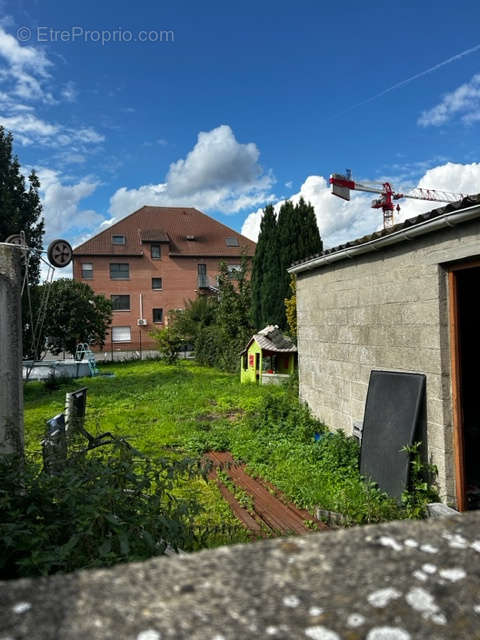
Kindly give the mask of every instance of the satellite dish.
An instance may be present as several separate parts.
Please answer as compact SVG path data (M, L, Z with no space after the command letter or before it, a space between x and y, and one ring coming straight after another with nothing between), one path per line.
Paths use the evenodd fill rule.
M66 241L62 239L56 239L50 243L47 251L47 255L50 263L55 267L62 268L67 266L71 262L73 255L73 251L71 245Z
M22 240L22 236L19 234L13 234L7 237L5 242L9 244L21 245L23 244Z

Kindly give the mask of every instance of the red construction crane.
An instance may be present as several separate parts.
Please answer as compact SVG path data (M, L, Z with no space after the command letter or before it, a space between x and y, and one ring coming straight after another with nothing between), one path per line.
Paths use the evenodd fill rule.
M331 193L346 200L350 200L350 190L354 190L380 194L381 197L372 201L372 208L381 208L383 211L383 217L384 229L393 226L393 221L394 209L400 211L400 205L394 205L393 200L397 200L403 198L444 202L455 202L464 198L467 194L453 193L431 189L420 188L416 188L406 194L400 193L394 191L392 185L388 182L373 184L361 184L352 180L351 173L348 169L346 175L334 174L330 175Z

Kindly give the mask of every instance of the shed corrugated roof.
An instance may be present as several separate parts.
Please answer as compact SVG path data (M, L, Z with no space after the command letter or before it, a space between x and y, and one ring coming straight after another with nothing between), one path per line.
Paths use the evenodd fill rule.
M256 246L254 242L223 224L194 208L182 207L167 207L145 206L138 210L86 241L74 250L74 255L143 255L142 241L170 241L170 255L185 256L238 257L243 253L252 257ZM125 234L126 241L124 245L112 245L111 235ZM237 237L239 246L227 246L226 238ZM187 240L187 236L195 236L195 241Z
M340 245L327 249L320 253L308 257L299 261L294 262L291 266L296 266L310 261L315 258L324 256L341 251L348 248L364 244L371 241L414 226L423 222L431 220L444 214L457 211L467 207L474 206L480 204L480 194L468 196L461 200L408 219L389 228L380 230Z

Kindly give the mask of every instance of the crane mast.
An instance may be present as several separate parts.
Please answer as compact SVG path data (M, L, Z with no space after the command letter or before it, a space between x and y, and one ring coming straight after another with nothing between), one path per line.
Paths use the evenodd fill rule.
M350 200L350 191L353 190L371 193L379 194L380 197L373 200L371 206L377 209L382 209L383 213L383 224L384 228L388 228L394 225L394 211L400 211L400 205L395 205L393 201L405 198L443 202L455 202L464 198L465 194L449 192L431 189L417 188L405 194L394 191L391 183L387 182L376 184L363 184L353 181L350 170L347 170L346 175L336 174L330 174L331 193L346 200Z

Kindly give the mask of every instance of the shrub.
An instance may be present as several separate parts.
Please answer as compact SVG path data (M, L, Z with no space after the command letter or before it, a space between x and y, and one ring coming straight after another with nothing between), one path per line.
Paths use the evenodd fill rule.
M216 366L219 360L221 349L221 334L219 328L215 326L204 327L199 330L195 338L194 347L196 361L201 365L206 366Z
M169 364L174 364L178 358L178 353L182 345L182 339L175 329L167 327L162 329L155 329L150 332L150 335L154 340L160 353L160 358Z
M277 393L273 390L253 409L233 426L215 425L210 431L201 433L187 443L188 449L197 452L218 448L231 450L235 458L244 460L251 472L273 483L300 506L310 510L316 507L342 513L347 523L366 523L410 517L422 517L427 498L432 497L431 486L421 473L417 456L412 462L413 480L410 490L404 494L401 504L383 492L371 481L362 477L359 471L359 445L353 437L348 437L341 431L331 432L310 414L309 409L290 393Z
M46 475L33 460L27 461L22 467L18 461L6 456L0 460L0 578L5 579L72 571L81 568L108 566L124 561L138 561L164 553L169 544L175 549L193 550L199 543L192 521L200 510L199 503L187 498L175 498L170 492L180 478L190 478L199 474L199 465L190 459L174 462L164 459L152 459L135 457L134 453L123 447L107 451L96 450L88 454L75 454L70 457L66 469L55 475Z
M314 434L319 432L323 433L327 430L317 419L313 418L308 407L298 401L298 399L288 392L280 395L269 395L264 398L257 409L250 413L248 418L250 427L254 430L264 430L270 433L276 433L280 436L292 436L296 441L307 442L313 442Z
M427 504L430 502L438 502L440 498L435 484L438 471L436 466L427 462L422 459L421 442L415 442L410 446L406 446L402 449L409 454L410 471L409 478L409 486L408 490L403 492L402 497L402 502L409 516L413 518L418 518L425 517L427 512Z

